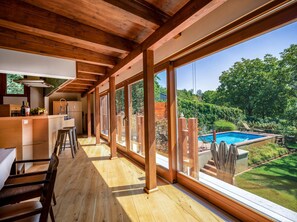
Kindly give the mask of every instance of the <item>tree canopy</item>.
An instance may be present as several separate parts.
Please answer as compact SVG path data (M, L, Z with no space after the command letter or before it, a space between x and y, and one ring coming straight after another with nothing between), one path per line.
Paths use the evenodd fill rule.
M267 117L285 117L285 112L288 108L287 105L292 106L292 96L296 96L296 79L297 49L297 45L291 45L289 48L284 50L281 54L281 58L279 59L268 54L264 56L264 59L242 59L226 71L224 71L220 77L220 85L217 90L216 99L212 99L212 102L220 103L229 106L240 108L249 116L257 116L262 118ZM203 96L209 99L209 92Z

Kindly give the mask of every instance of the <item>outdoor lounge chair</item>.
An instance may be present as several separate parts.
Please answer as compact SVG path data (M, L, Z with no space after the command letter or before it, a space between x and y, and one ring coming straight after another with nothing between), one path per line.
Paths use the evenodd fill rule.
M203 145L199 147L200 152L203 151L208 150L206 149L210 149L210 146L207 145L212 143L212 141L205 138L204 136L200 135L199 136L199 137L203 144L201 144Z
M254 132L252 131L257 132L264 132L264 130L255 128L250 128L247 123L243 122L242 121L243 129L244 127L245 131L249 131Z

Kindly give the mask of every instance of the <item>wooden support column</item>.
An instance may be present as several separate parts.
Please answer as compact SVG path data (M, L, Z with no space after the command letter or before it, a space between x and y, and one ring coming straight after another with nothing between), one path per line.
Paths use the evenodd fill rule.
M158 190L157 185L156 162L156 156L155 133L155 111L154 106L155 108L154 93L154 58L152 50L143 50L143 69L144 83L144 118L145 134L144 138L145 150L145 167L146 187L144 188L145 192L150 193Z
M177 127L176 120L176 89L175 76L174 67L172 63L171 62L167 68L167 102L168 124L168 144L169 166L169 182L173 183L176 182L177 174L177 140L176 125Z
M109 84L110 100L110 104L109 102L110 108L110 144L111 154L110 159L114 159L117 158L116 143L116 107L115 100L116 90L115 81L115 77L110 77L109 80Z
M99 87L98 85L95 89L95 115L96 125L95 129L96 139L96 144L100 144L100 98L99 91Z
M88 107L87 112L87 129L88 137L91 137L91 95L93 94L89 93L87 96L87 109Z

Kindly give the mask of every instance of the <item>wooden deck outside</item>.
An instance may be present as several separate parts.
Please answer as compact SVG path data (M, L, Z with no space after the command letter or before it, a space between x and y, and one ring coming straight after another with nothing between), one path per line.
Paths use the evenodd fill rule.
M194 196L178 185L171 185L158 178L158 185L159 191L148 195L142 190L145 186L145 174L143 170L136 166L124 157L112 160L109 159L110 155L109 148L104 144L95 146L95 138L79 139L83 147L79 150L75 159L71 158L70 150L66 149L59 157L60 161L55 189L57 200L57 205L53 208L54 210L56 221L82 221L86 222L91 221L180 221L234 221L234 219L205 201Z

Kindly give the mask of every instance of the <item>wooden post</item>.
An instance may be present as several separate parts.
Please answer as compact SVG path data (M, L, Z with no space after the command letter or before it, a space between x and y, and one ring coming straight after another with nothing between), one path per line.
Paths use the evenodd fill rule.
M174 182L176 181L177 177L177 145L176 118L176 95L175 76L174 67L172 63L171 62L167 68L167 102L168 124L168 140L169 172L169 182L173 183Z
M120 113L118 116L117 114L117 127L118 141L119 142L121 143L122 141L122 117Z
M95 89L95 116L96 124L95 128L96 140L96 144L100 144L100 98L99 91L99 87L98 85Z
M124 125L125 125L126 145L126 149L127 147L129 151L130 149L130 128L129 124L130 114L130 108L132 105L132 101L130 101L129 96L129 92L127 84L124 88L125 95L124 93L125 101L125 120Z
M157 185L156 159L155 131L155 112L154 105L155 101L154 100L154 55L152 50L143 50L143 72L144 80L143 78L144 92L144 117L145 139L145 165L146 187L143 189L148 193L158 190Z
M140 154L141 147L143 143L143 140L141 130L141 121L140 116L136 116L136 124L137 140L137 145L138 143L137 152L139 152Z
M87 111L88 109L87 114L87 131L88 137L91 137L91 94L90 92L87 96Z
M140 152L143 156L144 154L144 149L145 145L144 140L145 134L144 130L145 132L144 127L144 116L140 116L140 128L141 126L140 131L142 140Z
M198 140L197 123L197 119L195 118L191 118L189 119L188 120L188 132L189 150L190 168L190 176L191 176L197 179L198 171L197 173L198 155Z
M137 129L139 149L139 153L142 155L144 155L144 149L145 145L144 142L144 116L137 116Z
M184 171L183 167L183 163L184 159L183 160L184 155L184 151L185 137L183 135L183 130L187 129L186 128L186 119L184 117L180 117L178 120L178 155L178 161L179 165L178 166L180 171Z
M216 130L213 130L213 141L216 142Z
M110 105L110 143L111 154L110 159L114 159L117 158L116 143L116 113L115 96L116 92L115 81L115 77L110 77L109 80L109 85L110 101L109 105Z

